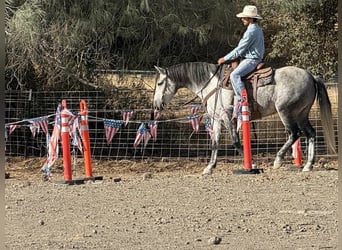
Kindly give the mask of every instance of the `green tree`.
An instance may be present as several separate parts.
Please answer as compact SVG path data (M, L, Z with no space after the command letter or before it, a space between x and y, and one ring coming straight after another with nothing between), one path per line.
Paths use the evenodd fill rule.
M267 21L265 30L269 33L269 51L267 60L278 66L295 65L306 69L315 74L322 74L326 80L333 77L336 72L338 59L337 52L337 42L338 42L336 25L337 23L337 0L320 0L316 1L304 0L297 1L291 0L279 0L277 1L263 1L262 7L265 12L268 19L273 21Z
M103 84L98 80L96 69L127 69L152 70L154 65L168 66L173 64L190 61L204 61L213 62L236 46L245 28L236 16L249 1L228 0L166 0L161 2L156 0L127 0L121 1L99 0L70 0L56 1L34 0L6 0L6 76L7 88L27 88L43 90L58 90L63 89L78 90ZM337 62L337 33L334 28L337 16L337 0L321 0L317 1L301 0L296 1L292 0L258 0L254 1L264 19L260 22L264 30L266 38L266 59L275 66L296 65L327 76L334 72Z

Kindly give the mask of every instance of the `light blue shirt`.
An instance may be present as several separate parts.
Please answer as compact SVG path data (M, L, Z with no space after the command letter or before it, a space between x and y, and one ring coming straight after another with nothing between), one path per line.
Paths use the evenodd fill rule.
M265 47L264 49L264 35L262 30L258 24L256 23L251 23L253 24L249 24L243 36L239 42L238 46L229 53L228 54L224 56L224 60L227 61L235 59L241 57L239 58L253 59L261 61L263 59Z

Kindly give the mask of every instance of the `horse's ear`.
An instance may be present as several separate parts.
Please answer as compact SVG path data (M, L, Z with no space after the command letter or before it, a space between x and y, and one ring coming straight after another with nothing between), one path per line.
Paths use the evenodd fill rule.
M156 66L154 66L158 73L159 72L161 74L166 74L166 70L160 67Z

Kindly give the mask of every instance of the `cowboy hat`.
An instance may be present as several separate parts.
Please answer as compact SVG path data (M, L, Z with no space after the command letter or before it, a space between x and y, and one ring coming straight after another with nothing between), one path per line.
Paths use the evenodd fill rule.
M251 18L261 19L263 18L259 15L258 15L256 6L252 5L246 5L243 10L244 11L240 13L236 15L236 16L240 18L244 17Z

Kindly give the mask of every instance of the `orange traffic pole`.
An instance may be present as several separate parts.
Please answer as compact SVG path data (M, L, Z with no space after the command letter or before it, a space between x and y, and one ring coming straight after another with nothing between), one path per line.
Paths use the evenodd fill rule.
M81 119L81 129L83 145L84 160L85 168L85 172L86 178L91 178L92 176L92 165L91 161L90 142L89 136L88 117L88 111L87 106L85 100L81 100L80 103L80 107L81 113L80 111Z
M67 109L66 100L62 100L62 106L63 108L61 112L61 137L62 139L63 157L64 177L65 181L71 181L72 179L71 161L70 148L70 142L69 135L70 129L69 125L70 113Z
M247 170L251 170L252 168L252 156L251 149L250 130L249 111L247 93L245 89L244 88L241 92L242 100L242 123L243 141L244 161L244 169Z
M298 138L293 145L292 148L293 149L294 165L299 167L302 166L302 152L300 142L300 138Z

